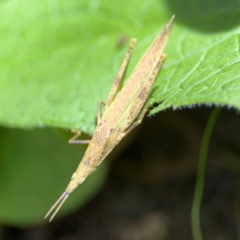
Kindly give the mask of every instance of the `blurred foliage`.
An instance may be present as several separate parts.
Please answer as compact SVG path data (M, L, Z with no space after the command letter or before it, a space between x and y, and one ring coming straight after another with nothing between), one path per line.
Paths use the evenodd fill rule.
M67 185L73 172L74 172L84 152L86 147L66 144L67 140L66 134L60 134L55 130L43 129L23 131L24 130L13 130L2 128L0 130L0 142L1 146L0 159L0 190L1 194L0 203L0 216L1 222L13 225L32 225L41 222L47 211L62 193ZM107 170L107 164L102 164L97 171L84 182L79 190L73 193L59 213L57 217L75 209L83 204L91 198L100 187L104 180Z

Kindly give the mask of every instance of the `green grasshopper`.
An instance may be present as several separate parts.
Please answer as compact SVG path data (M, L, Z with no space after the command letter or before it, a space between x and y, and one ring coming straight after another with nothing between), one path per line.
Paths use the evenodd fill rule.
M102 102L98 102L98 109L97 126L91 140L75 140L80 136L81 132L77 132L69 141L69 143L79 144L90 143L76 171L72 176L70 181L66 189L60 197L47 213L45 219L57 206L57 208L49 220L51 221L69 196L101 163L119 142L130 132L141 123L146 111L145 104L151 91L152 86L164 61L166 56L163 52L168 40L171 30L174 18L174 15L168 23L152 43L138 63L125 85L121 88L126 70L136 41L136 39L131 39L129 47L125 57L110 90L102 117L101 116L101 110Z

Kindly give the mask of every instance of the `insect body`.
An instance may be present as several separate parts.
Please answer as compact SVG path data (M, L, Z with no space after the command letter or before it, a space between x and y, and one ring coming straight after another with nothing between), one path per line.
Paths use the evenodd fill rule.
M152 43L138 63L129 78L126 84L120 89L124 77L123 77L129 62L136 40L137 39L131 39L129 48L117 75L114 81L109 94L102 117L100 115L101 103L99 104L98 111L98 121L96 129L90 141L75 140L81 133L77 133L70 141L70 143L90 143L76 171L72 176L70 181L66 189L57 201L51 208L44 218L46 218L56 206L57 208L49 220L51 221L68 197L97 167L121 140L123 138L133 129L140 124L146 112L144 106L151 91L152 86L163 63L166 57L163 51L167 43L170 32L172 27L174 15L169 22Z

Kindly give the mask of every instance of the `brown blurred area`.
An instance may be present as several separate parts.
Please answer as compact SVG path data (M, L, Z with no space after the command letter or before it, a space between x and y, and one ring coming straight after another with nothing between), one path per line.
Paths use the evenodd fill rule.
M196 171L204 130L212 108L201 107L193 109L187 109L175 111L169 110L162 112L144 120L143 124L130 135L113 153L107 160L112 162L111 170L108 179L100 192L85 206L72 214L60 219L54 219L51 224L46 221L45 225L22 229L14 228L6 226L2 228L3 240L15 239L22 240L56 240L136 240L192 240L190 220L190 215L195 187ZM223 109L216 122L210 144L205 179L204 194L201 211L201 222L204 239L217 240L229 239L234 240L240 239L240 176L240 115L234 110ZM76 191L81 191L80 186Z

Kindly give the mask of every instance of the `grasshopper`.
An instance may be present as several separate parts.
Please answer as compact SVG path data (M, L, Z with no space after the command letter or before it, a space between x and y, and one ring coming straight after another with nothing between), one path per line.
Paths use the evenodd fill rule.
M135 44L137 40L132 38L128 50L110 90L105 106L104 112L101 117L101 108L103 104L102 102L98 102L97 126L91 140L77 140L81 133L79 130L69 141L69 143L80 144L89 143L88 147L77 169L73 174L67 187L61 196L51 208L46 215L45 218L56 208L56 209L49 221L51 221L69 196L101 163L120 141L130 132L141 123L143 118L147 111L145 104L151 91L152 86L164 61L166 56L163 52L168 40L171 30L174 18L173 15L169 22L158 35L138 63L125 85L121 88L126 70Z

